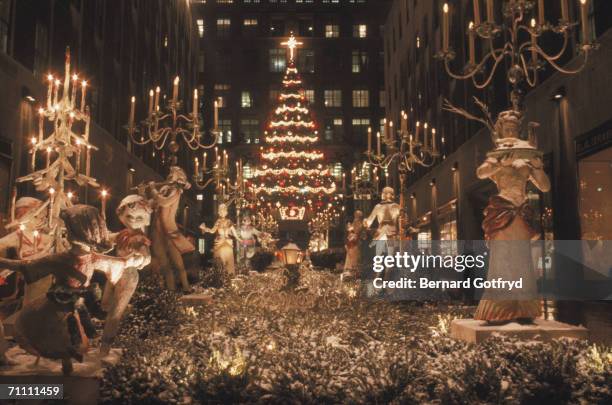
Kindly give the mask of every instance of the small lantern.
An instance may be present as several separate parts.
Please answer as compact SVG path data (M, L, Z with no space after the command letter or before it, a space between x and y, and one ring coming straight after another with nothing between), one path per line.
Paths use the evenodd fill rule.
M302 261L303 257L303 253L297 245L291 242L281 248L281 258L284 265L290 266L299 265Z

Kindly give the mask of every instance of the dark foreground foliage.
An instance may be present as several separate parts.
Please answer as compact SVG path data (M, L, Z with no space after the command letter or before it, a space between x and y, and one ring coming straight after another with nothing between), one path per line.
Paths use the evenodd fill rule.
M452 318L466 316L473 309L449 306L401 304L358 299L355 285L340 284L336 275L309 271L302 278L303 289L292 292L280 292L284 282L279 272L259 274L233 280L225 289L215 291L213 305L197 308L180 306L177 295L159 292L156 286L142 284L133 302L133 311L125 320L120 344L126 350L121 364L107 371L102 386L103 404L222 403L441 403L446 404L531 403L611 403L612 353L609 349L595 348L584 342L565 340L550 343L526 342L497 338L476 346L457 341L447 335Z

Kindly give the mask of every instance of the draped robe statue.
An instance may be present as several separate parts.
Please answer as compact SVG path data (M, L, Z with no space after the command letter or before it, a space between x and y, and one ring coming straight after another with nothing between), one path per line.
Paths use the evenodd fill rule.
M234 276L235 274L234 243L232 237L237 240L241 240L231 220L227 218L228 212L227 206L224 204L220 204L218 210L218 218L213 227L209 228L203 223L200 227L202 232L215 234L217 235L214 242L213 257L219 261L223 268L230 276Z

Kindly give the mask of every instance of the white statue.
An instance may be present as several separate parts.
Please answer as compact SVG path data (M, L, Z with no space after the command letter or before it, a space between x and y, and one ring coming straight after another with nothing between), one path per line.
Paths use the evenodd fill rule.
M540 315L540 303L537 297L536 280L532 264L530 240L539 239L539 234L535 225L535 215L528 203L526 189L529 182L543 192L550 191L550 182L544 170L540 152L530 142L519 139L520 126L522 117L519 112L510 110L500 113L495 129L496 139L496 148L488 154L488 158L477 170L477 176L481 179L490 179L496 183L499 193L491 198L484 214L483 229L490 248L488 279L495 279L501 277L505 280L514 280L523 279L523 288L519 291L513 291L506 297L500 297L500 292L485 291L475 314L474 318L491 322L506 322L514 320L532 320Z
M115 254L120 257L129 257L133 255L138 255L143 258L143 262L137 267L130 267L125 269L120 279L115 284L107 283L102 303L103 310L107 311L101 343L101 354L108 354L112 342L118 331L121 319L137 286L139 278L139 271L151 262L150 240L146 237L146 231L151 222L152 209L146 199L139 195L129 195L122 200L116 210L116 214L125 228L119 232L111 235L111 239L115 246Z
M234 244L232 237L240 240L235 228L231 220L227 218L228 212L228 207L224 204L220 204L218 210L218 218L213 227L209 229L203 222L200 226L201 232L217 234L214 245L213 252L213 257L219 260L225 271L232 276L235 276Z
M261 232L252 225L252 218L248 215L242 216L241 224L238 230L239 243L238 244L238 260L240 267L246 269L250 268L250 259L255 255L257 239L258 241L264 234Z
M371 246L376 246L376 254L381 255L385 254L390 255L394 255L395 242L398 237L400 210L400 205L394 202L395 193L392 187L386 187L382 189L381 202L375 206L370 215L364 222L365 228L370 228L375 220L379 222Z

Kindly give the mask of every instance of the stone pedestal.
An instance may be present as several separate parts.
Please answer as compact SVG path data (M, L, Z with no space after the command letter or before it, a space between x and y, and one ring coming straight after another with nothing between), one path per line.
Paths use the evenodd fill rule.
M526 340L550 340L564 337L578 339L588 339L588 331L585 327L571 325L555 321L536 319L533 324L526 325L513 322L501 325L489 325L484 321L469 319L458 319L451 322L451 336L457 339L463 340L472 343L479 343L490 337L495 335L502 336L511 336Z
M195 294L191 294L183 296L180 300L183 305L190 306L201 306L208 305L212 304L213 300L212 294L208 293L199 293Z
M23 384L64 384L64 403L75 405L98 403L99 397L100 382L104 368L117 364L121 356L121 349L112 349L108 356L100 358L98 348L88 351L82 363L73 361L74 371L70 376L64 376L62 372L61 361L40 358L39 363L35 364L36 358L18 347L12 347L7 353L7 357L17 365L0 367L0 384L18 383ZM45 400L20 400L19 403L28 404L43 404Z

